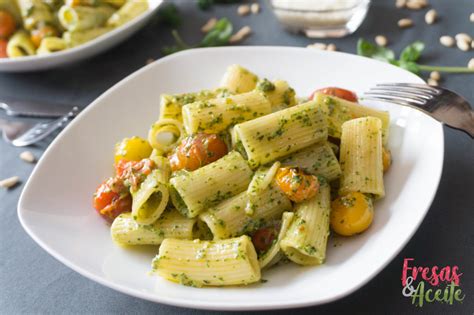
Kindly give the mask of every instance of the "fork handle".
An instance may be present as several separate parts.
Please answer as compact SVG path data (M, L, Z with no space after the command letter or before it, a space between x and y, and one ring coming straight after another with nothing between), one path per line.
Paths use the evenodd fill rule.
M450 115L446 115L449 113L443 113L435 112L431 113L432 116L445 125L453 129L459 130L464 132L468 134L474 140L474 110L469 110L464 112L454 112ZM437 114L441 115L437 117Z

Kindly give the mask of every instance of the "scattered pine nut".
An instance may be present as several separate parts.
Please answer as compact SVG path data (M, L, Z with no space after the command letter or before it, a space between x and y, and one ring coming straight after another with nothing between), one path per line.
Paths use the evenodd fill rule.
M251 3L250 9L253 15L254 14L258 14L260 11L260 5L257 3L253 3L252 5Z
M427 83L432 86L438 86L438 81L434 80L430 78L427 80Z
M18 184L20 180L18 176L12 176L14 177L7 178L0 181L0 187L2 187L8 189L13 187Z
M240 5L237 10L237 12L239 16L244 16L249 14L250 12L250 6L245 4L246 5Z
M203 33L207 33L216 25L217 21L217 18L213 17L214 18L210 18L201 28L201 30Z
M470 69L474 69L474 58L473 59L472 57L468 63L467 67Z
M395 6L398 8L404 8L406 5L407 1L405 0L396 0Z
M474 41L472 41L471 44L471 48L474 49Z
M31 151L24 151L19 155L20 159L21 159L26 162L30 163L34 163L36 160L35 156L33 154Z
M438 14L437 16L437 11L434 9L428 10L425 16L425 22L430 25L435 23L434 22L437 20Z
M453 37L445 35L440 37L440 43L444 46L449 47L453 47L455 43L455 41Z
M474 22L474 13L471 13L470 16L470 22Z
M468 34L464 33L458 33L455 37L456 41L465 41L469 43L473 42L472 41L472 37Z
M336 45L332 43L328 45L327 46L326 50L329 51L336 51L337 49Z
M432 80L439 81L441 80L441 76L439 72L438 71L434 71L430 73L430 77Z
M419 10L423 8L424 7L422 3L417 1L409 1L406 3L406 7L409 9L414 10Z
M238 32L231 36L231 37L229 40L230 43L235 43L239 42L249 35L251 34L252 30L250 26L245 26L238 31Z
M146 65L148 65L154 62L155 60L153 58L149 58L148 60L147 58Z
M321 50L325 50L327 49L327 45L324 43L320 43L316 42L316 43L311 44L306 47L309 48L317 49Z
M469 51L471 47L471 44L468 42L464 40L458 40L456 43L458 48L463 51Z
M398 26L401 28L408 28L413 26L413 22L412 20L408 18L405 18L398 21Z
M386 37L382 35L379 35L375 37L375 41L377 45L385 47L386 45L387 47L388 41Z

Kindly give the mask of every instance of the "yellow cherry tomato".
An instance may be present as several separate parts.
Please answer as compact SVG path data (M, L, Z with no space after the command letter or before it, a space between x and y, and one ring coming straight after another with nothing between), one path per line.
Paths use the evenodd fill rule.
M383 160L383 171L386 172L390 168L391 164L391 153L389 149L383 148L382 156Z
M374 213L372 199L359 192L352 192L342 196L341 196L332 202L332 208L330 222L332 229L337 233L344 236L350 236L364 231L372 224Z
M114 158L116 163L121 160L132 161L139 161L150 156L152 149L148 141L139 137L133 137L131 138L125 138L120 142L116 144L115 149L115 156Z

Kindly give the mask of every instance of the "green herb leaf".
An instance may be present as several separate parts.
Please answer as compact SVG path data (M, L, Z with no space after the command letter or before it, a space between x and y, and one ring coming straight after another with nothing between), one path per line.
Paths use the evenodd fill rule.
M221 18L216 24L207 34L202 40L199 46L202 47L207 47L222 46L228 44L229 40L232 35L233 30L233 26L231 22L226 18Z
M214 3L214 0L198 0L198 7L202 10L206 10L210 8Z
M392 62L395 58L395 53L391 50L387 48L376 45L366 40L361 38L357 44L357 51L358 55L359 55L379 60L387 62Z
M399 67L418 75L420 74L420 69L418 65L414 62L410 61L405 61L401 60L399 63Z
M161 8L159 11L158 16L159 14L159 19L165 24L174 28L178 27L181 23L182 22L180 14L178 9L175 4L171 3L169 3Z
M402 52L400 56L400 60L402 61L411 62L416 62L421 56L422 51L423 51L425 46L423 42L419 41L416 41L410 45L405 48Z

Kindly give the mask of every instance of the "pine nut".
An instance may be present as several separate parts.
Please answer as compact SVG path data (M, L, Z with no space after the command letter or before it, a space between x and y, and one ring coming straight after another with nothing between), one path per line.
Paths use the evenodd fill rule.
M337 48L335 44L332 43L328 45L326 49L328 51L336 51L337 49Z
M25 151L21 153L19 157L24 161L29 163L33 163L37 160L31 151Z
M437 18L437 14L436 10L432 9L428 11L427 12L425 16L425 22L430 25L434 23L435 22Z
M455 36L456 41L465 41L469 43L473 42L472 41L472 37L468 34L464 33L460 33Z
M201 27L201 31L204 33L207 33L215 26L217 22L217 18L214 17L210 19Z
M474 69L474 58L473 59L472 57L468 63L467 67L470 69Z
M314 43L307 46L307 48L319 49L320 50L325 50L327 49L327 45L324 43L320 43L316 42L318 43Z
M406 3L406 7L409 9L414 10L418 10L423 8L423 4L417 1L409 1Z
M439 72L438 71L434 71L430 73L430 78L433 80L439 81L441 80L441 76Z
M408 28L413 26L413 22L412 20L408 18L405 18L398 21L398 26L401 28Z
M7 188L7 189L13 187L18 184L20 180L18 176L12 176L14 177L7 178L3 180L0 181L0 187Z
M240 5L237 10L238 15L240 16L244 16L249 14L250 12L250 6L248 5Z
M405 0L396 0L395 6L398 8L404 8L406 5L407 1Z
M453 37L445 35L440 37L440 43L444 46L449 47L453 47L455 43L455 41Z
M236 43L241 41L246 37L251 34L252 30L250 27L251 26L245 26L238 31L238 32L231 36L231 37L229 40L230 43Z
M471 47L470 43L466 41L462 40L458 40L456 43L458 48L463 51L469 51Z
M377 45L385 47L386 45L387 47L388 41L386 37L382 35L379 35L375 37L375 41Z
M438 81L434 80L430 78L427 80L427 83L432 86L438 86Z
M252 5L251 3L250 9L253 15L254 14L258 14L260 11L260 5L257 3L253 3Z
M470 22L474 22L474 13L471 13L470 16Z

